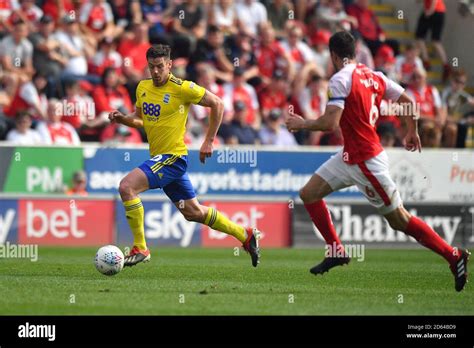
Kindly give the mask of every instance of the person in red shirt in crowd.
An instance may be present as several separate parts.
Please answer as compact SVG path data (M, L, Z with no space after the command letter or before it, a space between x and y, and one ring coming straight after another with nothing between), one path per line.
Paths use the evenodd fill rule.
M347 7L347 15L357 18L358 25L357 29L361 35L374 56L376 55L377 50L381 44L385 42L394 48L394 51L398 52L398 43L394 40L387 40L384 32L380 25L375 13L368 8L370 1L368 0L355 0L355 2Z
M26 111L32 116L34 120L42 120L46 118L47 102L45 91L47 84L46 76L44 76L40 71L34 74L33 80L19 85L9 106L4 109L4 113L9 117L15 117L18 112L22 111Z
M108 114L114 110L119 110L125 114L132 112L133 108L131 100L125 87L120 84L119 76L114 68L106 68L102 77L102 84L94 89L93 97L96 109L96 125L95 130L97 135L102 130L101 127L108 123Z
M397 56L395 64L395 72L397 76L396 80L399 81L402 86L406 86L410 83L413 72L417 69L423 69L423 65L422 61L419 57L419 51L416 45L412 43L408 43L406 46L405 51L402 55Z
M381 71L389 78L396 81L397 76L395 68L395 64L396 60L393 49L387 44L382 44L379 48L376 55L374 60L375 70Z
M79 19L81 30L85 33L87 37L94 38L96 43L106 37L113 37L115 30L114 18L110 4L103 0L91 0L81 7Z
M20 6L19 8L14 10L10 16L8 20L9 24L13 24L16 20L21 20L27 24L29 32L32 33L37 32L38 24L44 12L39 7L35 5L35 0L19 0Z
M47 120L43 122L40 122L36 128L40 135L43 143L48 144L69 145L73 145L77 146L80 145L80 140L78 135L74 128L68 123L61 121L63 114L62 104L55 98L49 100L47 114Z
M75 10L75 8L72 0L45 0L43 4L42 9L45 15L48 15L53 18L56 23L59 23L62 18L67 14L73 13L71 12Z
M118 51L123 59L123 72L127 80L127 88L133 100L134 98L136 86L138 82L149 77L149 73L147 68L148 64L146 56L143 52L146 52L150 46L148 32L148 25L145 21L140 23L135 23L133 27L133 34L129 37L125 36L119 44Z
M446 10L446 7L443 0L424 0L424 8L419 18L415 35L417 40L417 44L420 49L424 65L427 70L430 70L429 57L425 42L428 34L431 30L431 39L437 53L443 64L443 82L446 82L449 76L450 70L446 53L441 41L441 37L444 27L444 22Z
M276 109L288 110L288 99L289 85L287 80L282 70L275 70L272 78L272 82L265 88L261 90L258 94L260 103L260 107L262 115L262 119L265 123L271 110Z
M426 78L426 71L423 69L415 69L410 85L406 91L407 95L415 101L415 105L419 106L420 124L420 136L422 144L427 147L439 147L441 144L442 137L449 139L456 136L457 130L455 124L451 124L446 122L447 113L443 106L440 95L436 87L427 83Z
M292 61L296 71L296 73L305 65L314 60L314 54L310 47L302 40L303 36L303 31L300 25L295 23L296 22L292 22L287 24L287 39L280 42L281 47L288 53Z
M274 70L278 69L282 69L285 73L289 80L292 80L294 75L294 67L290 56L282 47L278 40L276 40L274 30L270 24L268 24L261 27L260 40L256 48L256 54L260 75L264 84L270 83Z
M114 39L110 37L106 37L101 40L99 45L99 49L93 57L90 63L89 71L93 74L100 76L102 76L106 68L114 68L121 77L122 75L122 70L123 60L121 55L117 52L116 47L116 43Z
M234 77L233 82L224 84L224 95L222 99L224 103L225 112L235 113L234 106L236 101L240 101L244 103L246 108L246 116L244 120L247 124L255 128L260 127L261 119L259 112L259 104L256 92L254 88L246 82L243 76L244 70L240 67L236 67L234 70Z

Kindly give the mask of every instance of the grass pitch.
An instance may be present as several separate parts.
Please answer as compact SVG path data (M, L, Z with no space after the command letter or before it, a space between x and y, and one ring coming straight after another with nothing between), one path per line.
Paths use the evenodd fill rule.
M71 315L82 314L105 315L370 315L428 315L474 315L474 290L471 281L461 293L455 292L453 278L446 263L438 256L426 250L366 250L364 262L352 261L349 266L338 267L323 276L314 277L308 270L323 258L323 250L295 249L263 249L262 262L256 269L251 266L249 256L243 252L234 257L234 249L192 249L162 248L152 249L152 262L125 269L119 274L108 278L96 271L93 262L96 248L74 248L40 247L38 261L11 259L0 259L0 315Z

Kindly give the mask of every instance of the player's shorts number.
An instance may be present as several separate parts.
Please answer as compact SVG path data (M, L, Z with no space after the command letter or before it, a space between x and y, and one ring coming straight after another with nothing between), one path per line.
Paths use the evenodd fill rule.
M159 104L148 103L144 102L146 103L143 103L143 111L144 115L156 116L157 117L160 115L161 107Z

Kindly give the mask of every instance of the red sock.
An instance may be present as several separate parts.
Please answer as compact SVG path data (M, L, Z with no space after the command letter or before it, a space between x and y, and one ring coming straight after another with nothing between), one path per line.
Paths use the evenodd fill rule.
M330 246L336 245L336 246L341 244L331 219L331 217L324 200L320 200L313 203L307 204L304 205L310 216L313 222L321 233L327 244L332 245Z
M422 220L414 216L412 216L409 221L406 229L405 233L415 238L419 243L435 252L443 257L451 264L457 260L455 249L451 246L444 240L427 224Z

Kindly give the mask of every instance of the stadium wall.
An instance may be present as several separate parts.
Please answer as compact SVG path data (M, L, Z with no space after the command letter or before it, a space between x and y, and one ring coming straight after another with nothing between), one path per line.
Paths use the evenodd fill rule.
M0 175L0 242L48 245L101 245L108 244L129 245L132 241L117 192L118 183L125 173L149 157L146 148L104 148L93 145L78 148L44 147L0 147L0 157L6 165ZM319 232L314 228L297 196L298 190L320 164L329 158L338 148L298 148L286 151L277 151L273 148L219 148L205 166L199 163L197 150L191 150L189 156L189 171L201 201L217 208L237 223L248 226L256 226L265 233L262 243L262 247L317 247L323 245ZM449 242L458 245L470 246L474 244L472 217L474 213L474 155L472 151L425 150L421 155L398 149L388 149L391 165L390 171L399 188L409 210L422 217ZM328 203L336 227L344 243L362 243L370 247L417 247L416 243L402 233L394 232L359 193L352 189L329 196ZM231 247L238 245L232 238L201 225L186 221L164 195L157 190L144 195L146 236L151 246L210 247ZM89 177L89 197L66 196L56 193L69 184L73 171L84 169Z

